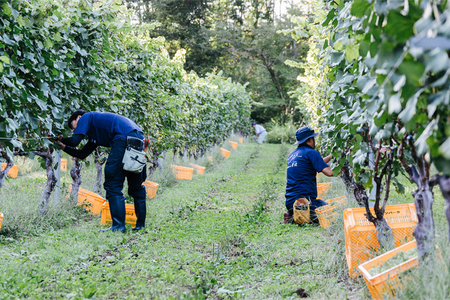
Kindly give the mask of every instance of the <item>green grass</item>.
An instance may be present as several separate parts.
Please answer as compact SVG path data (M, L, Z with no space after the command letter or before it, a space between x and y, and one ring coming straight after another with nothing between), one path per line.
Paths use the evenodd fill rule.
M214 165L199 161L208 168L204 175L195 175L192 181L175 181L170 171L171 157L167 157L162 173L157 170L151 180L162 184L157 196L147 202L147 227L144 233L98 233L100 220L70 206L53 207L46 218L36 218L37 202L44 183L40 178L42 171L25 174L16 181L8 180L0 191L5 222L0 232L0 299L81 299L85 298L106 299L223 299L234 298L257 299L298 299L296 291L302 289L313 299L358 299L369 298L363 279L349 280L345 259L343 226L341 219L326 230L312 225L300 226L283 224L286 155L293 150L292 146L245 143L232 152L229 159L221 159L219 149L214 150ZM339 179L330 179L321 175L320 182L333 180L333 188L324 198L333 198L344 194L344 187ZM94 166L82 170L83 178L82 187L90 190L95 176ZM446 228L444 221L438 193L436 193L436 217L438 228ZM393 195L394 202L404 202L412 199L403 195ZM189 165L187 159L176 164ZM16 202L23 197L23 207ZM8 216L15 210L19 212L13 217ZM356 205L351 200L349 206Z

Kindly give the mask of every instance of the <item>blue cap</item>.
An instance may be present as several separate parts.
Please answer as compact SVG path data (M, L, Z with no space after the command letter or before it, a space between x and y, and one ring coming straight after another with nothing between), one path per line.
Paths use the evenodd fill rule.
M254 122L252 122L252 126L255 125L257 124Z
M301 127L301 128L297 130L295 135L297 140L295 144L295 145L299 144L303 144L308 138L317 136L318 134L319 133L314 133L314 131L310 129L311 128L304 126L306 127Z

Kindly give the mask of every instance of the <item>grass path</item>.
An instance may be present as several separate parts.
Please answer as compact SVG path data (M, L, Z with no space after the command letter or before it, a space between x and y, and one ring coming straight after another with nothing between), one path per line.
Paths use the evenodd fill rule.
M145 233L133 233L129 230L128 234L97 233L100 228L98 218L90 218L74 226L19 240L10 240L9 244L0 246L0 299L81 299L85 298L108 299L199 299L206 297L216 299L230 298L261 299L298 299L297 291L304 290L312 299L347 298L360 299L364 297L362 287L338 279L335 270L346 266L328 266L327 261L334 255L340 255L336 241L330 241L323 229L315 226L295 226L282 224L282 215L284 211L285 161L288 149L279 145L242 144L230 157L203 175L196 176L192 181L183 181L157 195L148 205L147 229ZM343 191L336 189L337 196Z

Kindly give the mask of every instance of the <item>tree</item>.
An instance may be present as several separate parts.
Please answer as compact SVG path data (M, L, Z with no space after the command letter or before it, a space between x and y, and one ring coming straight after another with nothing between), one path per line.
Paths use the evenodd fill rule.
M355 177L356 185L376 190L376 207L379 203L378 196L383 188L387 202L391 179L398 190L403 189L395 177L403 173L418 187L413 193L418 220L414 233L421 263L434 252L434 223L432 209L434 199L433 186L439 183L447 202L449 162L448 148L450 133L448 126L449 106L448 89L450 85L448 78L448 68L450 64L447 51L441 48L431 48L420 43L421 39L432 31L437 34L441 31L442 19L448 12L443 4L424 3L424 8L411 1L393 6L382 6L362 0L347 2L332 2L333 7L324 22L325 26L332 24L334 28L332 34L324 41L323 64L330 68L327 78L329 82L328 98L330 107L325 116L322 130L328 133L328 145L338 159L339 167L335 170L350 167ZM442 174L433 179L429 175L432 162ZM369 166L371 151L376 154L374 170ZM383 212L383 206L375 208L377 220ZM374 219L368 211L367 216L369 220Z
M217 60L223 52L220 46L211 42L213 36L212 27L214 22L211 15L212 0L187 0L183 1L175 0L151 0L135 1L127 0L128 6L136 11L140 21L148 23L158 22L160 26L149 32L151 37L156 38L161 36L166 39L165 47L167 48L170 56L174 56L179 49L186 49L186 62L185 67L187 71L194 71L199 74L203 75L213 70Z

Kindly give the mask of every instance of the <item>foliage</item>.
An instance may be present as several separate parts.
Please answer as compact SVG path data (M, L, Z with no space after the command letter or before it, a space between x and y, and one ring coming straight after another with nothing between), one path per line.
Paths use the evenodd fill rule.
M289 123L287 123L283 125L276 124L271 128L267 135L266 140L268 143L281 144L285 143L290 144L294 144L296 141L295 137L295 133L298 128L294 125Z
M376 209L380 203L382 190L385 194L382 206L374 216L368 213L369 220L382 220L386 203L389 197L391 179L397 189L401 188L396 176L405 171L418 188L414 194L420 223L416 228L414 234L418 242L419 256L422 260L426 254L434 249L434 226L432 214L433 195L430 177L430 167L433 162L440 172L448 173L450 164L446 148L450 135L448 120L450 110L448 94L448 69L449 61L447 51L441 48L424 47L420 40L432 33L443 37L449 35L443 22L448 12L444 3L423 2L419 4L413 1L397 2L393 5L355 0L335 2L322 25L333 25L333 30L323 44L324 66L330 67L327 76L330 84L328 92L329 110L325 113L323 130L329 138L328 145L339 165L335 170L336 174L342 168L350 166L359 186L375 190Z
M6 33L0 37L0 48L2 85L0 126L1 148L12 156L13 150L26 152L40 148L51 148L51 142L43 137L67 132L66 120L74 109L84 108L88 110L111 111L125 115L136 121L151 139L153 156L168 148L186 146L196 150L199 146L208 147L222 140L233 130L246 133L249 116L249 98L244 86L232 82L220 74L210 74L203 79L193 73L188 75L183 69L184 57L182 50L171 60L163 46L164 39L151 39L144 32L152 27L148 25L133 25L125 10L116 3L100 3L90 6L83 1L62 2L52 1L32 2L14 1L2 5L2 30ZM200 140L194 139L202 134Z
M293 29L287 29L282 32L285 34L291 34L293 38L308 37L309 48L305 62L298 63L294 61L288 60L284 63L292 67L299 68L305 71L296 78L300 83L298 88L289 92L290 96L296 98L298 107L303 113L305 121L311 128L318 129L321 122L322 114L329 106L325 96L325 89L326 75L328 71L328 66L322 64L323 56L319 54L322 47L321 42L326 36L328 29L327 27L322 27L321 24L324 20L329 9L328 5L317 1L312 0L307 2L310 6L315 14L298 17L293 17L292 20L296 25Z
M212 29L215 20L211 17L212 1L210 0L179 1L177 0L164 0L134 1L127 0L128 7L134 11L140 21L147 23L158 22L160 25L149 33L151 37L156 38L160 36L165 38L165 45L171 57L181 48L186 50L186 58L185 68L189 71L194 71L202 75L212 71L222 53L220 45L212 43L214 32Z

